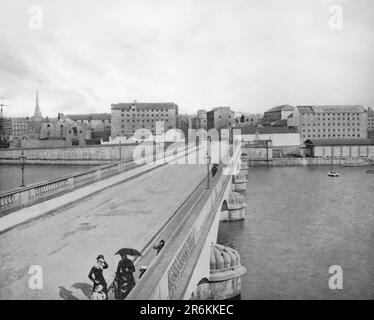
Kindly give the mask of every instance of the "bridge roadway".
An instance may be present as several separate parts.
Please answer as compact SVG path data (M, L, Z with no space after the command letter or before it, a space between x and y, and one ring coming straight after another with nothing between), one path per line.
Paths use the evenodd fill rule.
M120 257L113 254L121 247L131 247L142 249L204 178L206 171L206 165L165 165L131 180L112 187L88 197L79 202L60 209L55 212L14 228L0 235L0 299L88 299L92 285L87 276L98 254L104 254L110 267L103 272L109 284ZM31 290L28 284L31 276L28 272L30 265L40 265L43 269L43 290ZM139 275L137 270L135 277Z

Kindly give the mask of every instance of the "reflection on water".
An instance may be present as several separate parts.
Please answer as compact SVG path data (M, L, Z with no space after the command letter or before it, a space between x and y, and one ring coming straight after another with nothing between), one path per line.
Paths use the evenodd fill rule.
M246 195L248 207L245 221L220 223L218 242L232 247L240 252L242 264L247 268L247 273L242 278L242 299L374 299L374 176L366 173L368 168L363 167L359 168L339 167L340 178L331 178L327 176L328 167L280 167L278 168L251 168L248 173L248 182ZM329 290L328 282L330 275L328 271L331 265L340 265L343 270L343 290Z
M87 170L91 168L91 166L69 165L25 165L25 170L24 172L26 185L61 177L72 173ZM0 165L0 193L19 187L21 183L21 165Z

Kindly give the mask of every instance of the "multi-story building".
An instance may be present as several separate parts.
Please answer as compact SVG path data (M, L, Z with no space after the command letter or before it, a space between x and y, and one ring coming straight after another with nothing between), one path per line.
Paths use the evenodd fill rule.
M148 129L152 134L156 134L156 121L163 121L165 131L166 131L172 128L176 128L176 122L178 114L178 106L174 103L139 103L135 101L132 103L120 103L111 105L111 137L114 138L120 136L127 136L125 137L133 136L136 130L141 129Z
M88 114L62 115L62 117L66 119L70 119L78 123L85 124L89 126L92 130L92 139L98 143L102 140L103 141L108 141L111 134L111 113L92 113Z
M240 113L236 113L235 119L235 123L236 127L241 127L246 126L259 124L263 118L264 117L260 114Z
M11 139L20 139L23 137L31 138L33 137L37 138L40 133L41 126L43 121L41 120L37 120L33 118L25 117L13 117L15 118L11 118L11 129L12 127Z
M11 119L9 118L1 118L0 121L0 148L4 148L9 146L9 137L11 136L12 132L12 126Z
M63 118L59 120L47 121L42 124L39 140L61 140L65 141L64 146L79 146L86 145L86 141L91 139L91 129L88 124L84 123L78 123L72 120Z
M39 104L39 100L38 89L36 92L36 102L34 111L34 115L31 117L14 117L10 119L11 133L9 137L10 141L18 141L28 139L37 139L40 133L42 124L44 121L48 121L48 119L42 117L42 115Z
M198 130L198 129L202 129L207 130L207 114L206 110L202 109L198 109L197 112L196 116L193 118L192 119L192 128Z
M177 122L176 127L182 131L186 140L188 137L188 130L192 128L192 120L193 116L186 114L182 114L177 116Z
M296 108L290 105L280 105L282 106L277 106L270 109L264 113L264 121L267 122L271 123L275 122L279 120L287 119L294 111L295 109Z
M290 119L289 123L299 128L302 143L303 142L308 139L315 139L338 138L336 139L356 138L360 139L367 138L367 116L366 111L362 105L351 105L329 106L298 106L294 113Z
M230 128L234 127L235 123L235 112L230 109L230 107L216 107L218 108L213 108L211 111L207 112L207 130L209 130L213 128L217 129Z
M367 123L368 131L374 131L374 109L370 107L369 106L367 113Z
M93 113L89 114L75 114L65 115L62 117L70 119L78 123L85 123L89 125L94 131L103 131L111 127L111 114L109 113Z

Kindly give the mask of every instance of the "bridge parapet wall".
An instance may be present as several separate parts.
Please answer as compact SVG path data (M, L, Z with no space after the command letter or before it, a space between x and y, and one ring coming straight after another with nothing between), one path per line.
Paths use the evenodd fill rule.
M240 169L240 145L239 148L234 148L230 164L220 168L211 182L211 189L202 191L196 198L196 205L192 207L186 215L186 220L175 231L175 236L170 239L166 239L166 245L160 253L152 262L127 299L142 299L146 300L151 299L158 300L181 299L190 299L197 285L201 278L210 276L210 271L209 260L211 249L211 244L216 243L220 218L220 212L223 200L228 199L231 188L232 175Z
M30 185L26 187L22 187L0 194L0 215L5 214L23 207L28 206L40 201L44 201L50 198L97 181L117 174L135 167L138 166L131 160L125 160L113 163L95 167L81 172L75 173L58 178ZM173 159L183 156L175 156L175 150L171 150L164 152L160 152L164 161L159 163L162 164L169 161L169 158ZM148 159L154 160L154 156L153 155L144 159L146 163ZM190 153L194 151L196 147L186 149ZM187 148L184 144L182 148Z

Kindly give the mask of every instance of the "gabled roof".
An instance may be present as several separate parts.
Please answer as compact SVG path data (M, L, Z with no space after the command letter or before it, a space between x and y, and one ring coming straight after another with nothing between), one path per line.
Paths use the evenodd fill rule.
M89 114L77 114L65 115L62 117L68 118L74 120L106 120L111 119L111 114L109 113L93 113Z
M365 112L365 108L361 105L313 105L311 106L297 106L298 111L301 113L322 113L347 112L356 112L358 113Z
M290 105L279 105L281 106L277 106L270 109L265 112L287 111L294 111L295 107L294 107Z
M287 127L287 119L281 119L279 120L278 120L273 123L272 124L273 127Z

